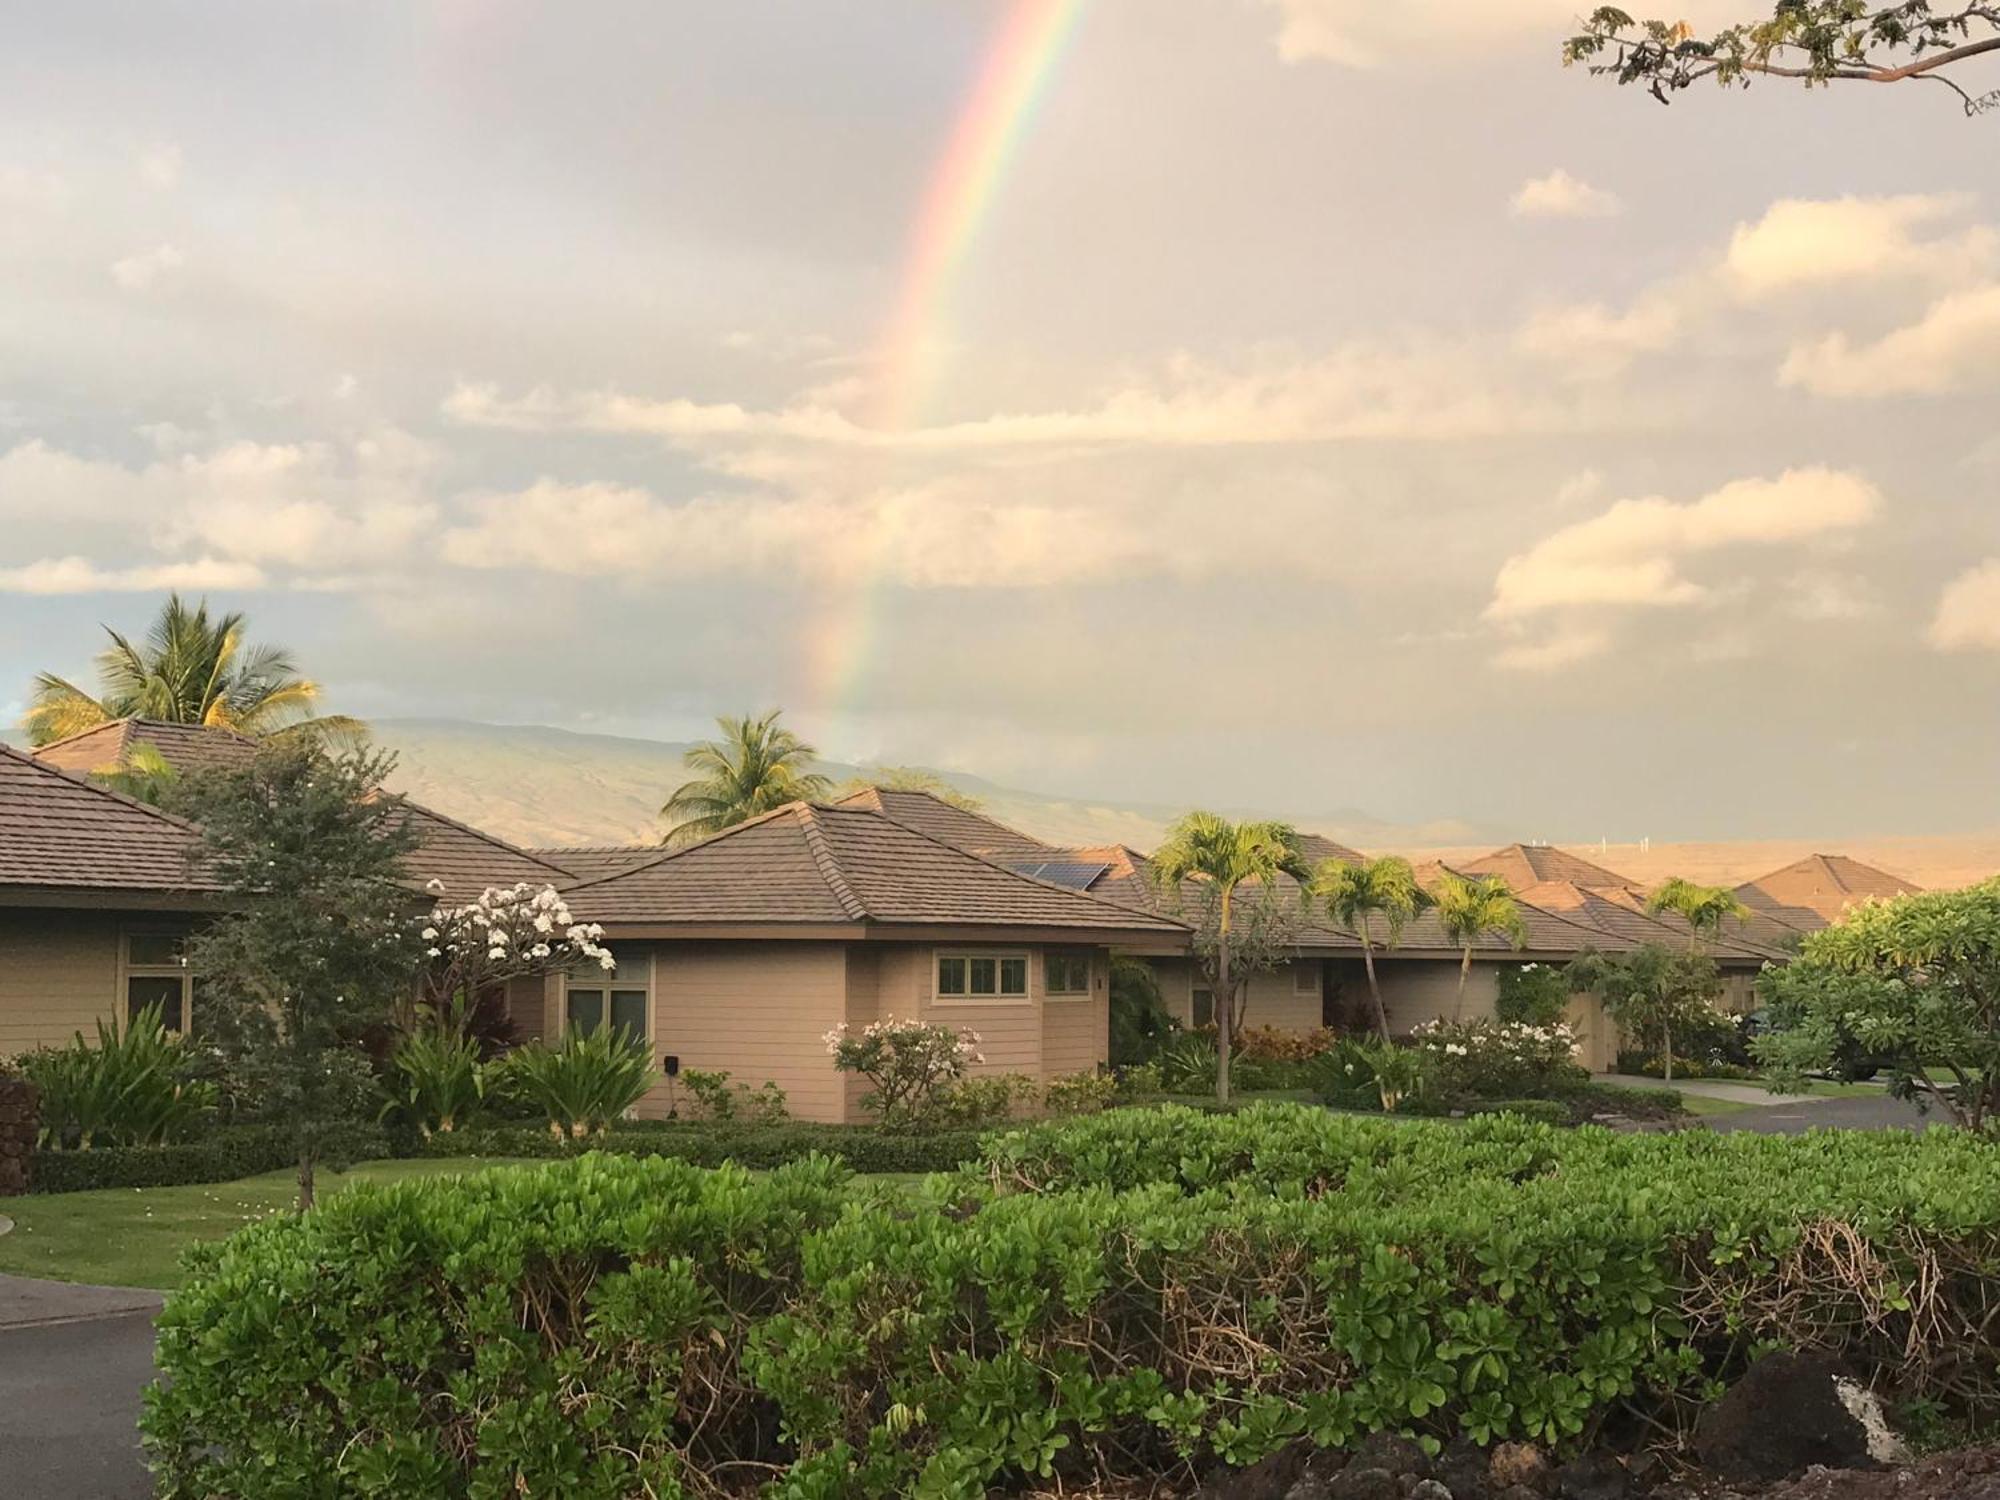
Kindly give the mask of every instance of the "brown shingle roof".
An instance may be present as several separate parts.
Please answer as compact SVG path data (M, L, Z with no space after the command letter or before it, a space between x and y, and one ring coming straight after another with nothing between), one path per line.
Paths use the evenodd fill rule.
M257 742L230 729L125 717L36 748L34 757L57 768L84 774L114 771L123 768L134 746L143 743L152 745L167 763L183 774L212 769L239 770L254 761Z
M1019 874L864 806L793 804L681 850L666 852L637 869L571 887L568 901L580 919L615 925L861 924L1068 928L1084 931L1181 931L1175 922Z
M1888 899L1921 889L1895 875L1844 856L1814 854L1737 887L1734 894L1760 918L1796 932L1809 933L1835 922L1849 906L1870 899Z
M1588 889L1621 886L1636 888L1636 882L1557 847L1515 843L1456 867L1461 873L1474 876L1499 875L1517 894L1529 887L1548 881L1566 882Z
M998 859L1048 858L1058 853L1056 848L984 815L952 804L926 791L867 787L836 801L835 807L869 810L963 850Z
M520 884L566 886L576 878L572 871L432 810L404 800L406 815L420 842L404 861L414 883L442 882L442 899L461 902L475 900L485 889Z
M1308 864L1315 867L1328 860L1334 860L1353 865L1366 865L1369 857L1362 853L1323 835L1307 833L1299 836L1301 850Z
M530 855L568 871L576 882L590 881L625 872L658 859L666 850L659 844L642 845L541 847L526 850Z
M191 824L0 744L0 888L213 893L217 884L190 872L188 857L197 836Z
M1622 888L1591 890L1568 882L1547 881L1518 893L1518 900L1627 941L1634 946L1651 943L1683 948L1691 936L1688 922L1674 913L1647 913L1643 898ZM1727 923L1721 936L1704 938L1704 951L1722 964L1759 963L1783 955L1757 944L1734 923Z

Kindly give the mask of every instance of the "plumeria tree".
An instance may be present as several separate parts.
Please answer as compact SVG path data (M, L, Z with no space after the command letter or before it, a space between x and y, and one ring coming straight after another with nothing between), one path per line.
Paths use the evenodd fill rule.
M984 1062L979 1035L971 1030L887 1016L857 1029L844 1022L827 1032L823 1039L838 1071L860 1074L873 1086L861 1101L883 1125L916 1126L933 1119L946 1097L974 1066Z
M488 888L472 903L436 905L420 932L431 967L428 982L433 1014L465 1013L481 995L510 981L594 965L608 971L616 967L613 954L602 945L602 925L576 922L564 896L552 886L523 884ZM442 884L432 881L429 888L434 896L443 894Z

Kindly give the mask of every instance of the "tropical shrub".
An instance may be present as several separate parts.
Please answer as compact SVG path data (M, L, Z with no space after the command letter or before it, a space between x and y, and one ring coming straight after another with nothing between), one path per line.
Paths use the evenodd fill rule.
M381 1084L389 1096L383 1116L405 1119L425 1139L438 1132L449 1132L474 1119L485 1102L489 1068L482 1062L479 1043L456 1028L416 1030L400 1038L390 1056Z
M468 1498L514 1492L598 1499L726 1491L736 1475L783 1498L953 1497L1155 1481L1212 1464L1248 1465L1302 1438L1337 1447L1380 1429L1572 1447L1613 1420L1669 1437L1764 1348L1807 1345L1956 1416L1990 1420L2000 1402L2000 1352L1985 1329L2000 1268L2000 1158L1966 1134L1624 1136L1487 1116L1447 1126L1261 1105L1235 1115L1123 1110L994 1137L985 1163L901 1203L850 1193L834 1165L803 1162L765 1176L593 1155L543 1168L349 1190L314 1215L269 1219L197 1254L191 1278L159 1317L159 1384L141 1422L166 1500L360 1493Z
M1049 1115L1060 1117L1097 1113L1116 1104L1119 1094L1119 1086L1116 1079L1107 1074L1089 1072L1051 1079L1043 1093L1043 1105Z
M786 1092L773 1081L767 1080L755 1091L746 1084L732 1083L730 1072L686 1069L679 1076L679 1083L687 1092L698 1118L714 1121L743 1121L759 1124L773 1124L790 1119Z
M984 1061L977 1034L969 1029L895 1019L891 1015L857 1030L844 1022L827 1032L824 1041L838 1071L861 1074L872 1086L860 1101L884 1125L902 1127L919 1126L933 1119L942 1109L946 1095L965 1078L970 1067Z
M628 1157L673 1159L704 1167L732 1164L765 1170L816 1155L841 1158L856 1173L920 1174L953 1170L977 1159L981 1133L973 1129L932 1127L920 1132L867 1125L834 1125L794 1120L775 1124L633 1120L614 1123L607 1133L577 1142L536 1127L493 1125L436 1136L422 1146L422 1155L446 1158L572 1158L591 1152Z
M1165 1004L1160 993L1157 976L1150 964L1129 957L1115 956L1111 965L1109 993L1109 1056L1115 1066L1131 1066L1149 1061L1180 1026Z
M1575 1062L1575 1036L1569 1027L1559 1022L1540 1027L1518 1022L1483 1020L1459 1023L1431 1022L1413 1029L1414 1045L1430 1057L1440 1095L1446 1098L1505 1098L1552 1097L1588 1081L1588 1072Z
M1247 1061L1276 1062L1309 1062L1333 1050L1341 1040L1339 1033L1324 1027L1306 1031L1293 1031L1272 1027L1251 1027L1243 1029L1238 1038L1240 1056Z
M1213 1090L1219 1063L1216 1037L1212 1032L1193 1031L1176 1035L1161 1049L1156 1058L1162 1089L1171 1094L1191 1094Z
M40 1090L40 1145L47 1150L89 1150L97 1147L158 1145L180 1140L190 1133L214 1098L212 1086L188 1079L192 1053L184 1037L166 1030L160 1006L148 1005L122 1029L115 1021L96 1021L97 1042L93 1047L78 1031L68 1045L29 1052L17 1058L18 1071Z
M653 1083L651 1050L644 1040L608 1026L587 1034L572 1030L565 1033L559 1046L529 1045L507 1055L501 1075L506 1086L544 1111L551 1135L577 1139L600 1134L639 1102Z
M31 1191L40 1195L119 1188L142 1188L231 1181L295 1165L294 1138L288 1127L269 1123L206 1126L195 1138L176 1144L137 1146L99 1146L87 1151L37 1151L30 1164ZM387 1134L379 1125L344 1124L328 1133L323 1160L336 1170L352 1162L385 1158L396 1153Z
M1496 1015L1499 1020L1547 1027L1562 1021L1573 995L1568 976L1562 968L1548 964L1531 962L1501 967L1497 975Z

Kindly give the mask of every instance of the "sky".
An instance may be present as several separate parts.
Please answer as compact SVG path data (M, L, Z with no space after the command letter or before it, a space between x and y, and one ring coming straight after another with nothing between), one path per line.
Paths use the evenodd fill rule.
M1697 89L1667 107L1559 64L1566 0L797 0L375 3L8 1L0 65L0 719L16 719L38 668L87 677L103 626L140 630L172 586L250 614L254 636L291 645L337 712L445 716L686 739L720 714L776 706L831 756L931 764L1075 796L1452 820L1558 840L1949 832L2000 826L2000 423L2000 113L1969 119L1937 88ZM1740 18L1755 0L1682 0L1698 25ZM977 134L1011 79L1022 102L1009 130Z

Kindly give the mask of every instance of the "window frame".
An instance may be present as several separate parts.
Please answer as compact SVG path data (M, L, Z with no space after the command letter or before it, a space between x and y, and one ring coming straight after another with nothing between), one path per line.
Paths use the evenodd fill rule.
M1293 973L1293 994L1298 997L1317 997L1323 994L1323 979L1322 966L1318 960L1294 960L1292 965ZM1307 980L1311 983L1301 983Z
M568 970L562 974L559 1036L567 1036L574 1026L571 1016L571 993L595 993L601 997L602 1012L598 1023L599 1029L613 1024L613 994L639 992L644 995L644 1012L640 1039L650 1047L656 1043L656 996L654 951L650 947L643 950L643 963L619 963L607 976L601 969L585 975Z
M939 1006L978 1007L1031 1005L1034 1000L1032 951L1024 949L941 948L934 950L932 966L932 1003ZM947 992L942 987L942 969L947 961L963 961L966 987L963 992ZM972 989L974 962L987 959L994 963L994 990L989 993ZM1005 963L1017 960L1022 966L1022 988L1018 993L1005 991L1002 987Z
M1190 1026L1195 1029L1216 1025L1214 988L1206 985L1192 985L1190 991ZM1201 1017L1202 996L1207 996L1208 1015L1205 1020Z
M117 1016L121 1031L130 1026L134 1015L131 1003L131 981L136 978L151 979L177 979L181 987L179 1025L166 1027L171 1034L186 1036L191 1034L193 1018L194 976L186 955L186 946L191 934L184 929L139 924L120 928L118 942ZM135 963L131 956L133 938L168 938L178 947L180 955L173 963Z
M1052 948L1043 951L1044 996L1048 1001L1060 1003L1088 1002L1095 994L1096 961L1094 952L1088 949ZM1084 985L1079 989L1056 989L1052 965L1081 965Z

